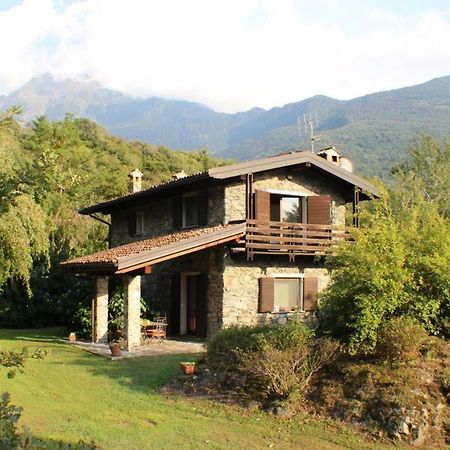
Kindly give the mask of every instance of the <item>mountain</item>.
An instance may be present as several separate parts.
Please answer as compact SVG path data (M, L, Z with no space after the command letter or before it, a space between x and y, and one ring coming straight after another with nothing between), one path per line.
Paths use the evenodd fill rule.
M422 132L430 133L442 139L450 136L450 76L435 79L419 85L369 95L345 101L318 95L308 99L267 110L260 108L234 114L219 113L204 105L180 100L170 100L154 97L145 99L135 98L113 90L102 87L99 83L85 79L56 81L48 74L33 79L11 94L0 98L0 110L12 105L23 105L25 110L22 120L27 121L38 115L45 114L51 119L60 119L68 112L94 120L104 126L113 134L132 140L139 140L174 148L193 149L201 147L208 148L215 155L228 158L247 159L276 153L309 145L309 134L297 126L298 117L303 121L303 114L317 111L319 123L314 129L320 140L316 147L334 145L342 149L344 153L355 160L358 170L368 175L386 176L391 166L401 159L411 141Z

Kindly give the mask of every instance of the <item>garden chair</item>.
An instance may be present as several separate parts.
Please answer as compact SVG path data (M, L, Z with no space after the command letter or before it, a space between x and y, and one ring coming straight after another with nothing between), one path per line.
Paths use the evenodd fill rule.
M148 337L153 338L161 339L165 339L166 337L167 321L166 317L158 317L147 329L146 333Z

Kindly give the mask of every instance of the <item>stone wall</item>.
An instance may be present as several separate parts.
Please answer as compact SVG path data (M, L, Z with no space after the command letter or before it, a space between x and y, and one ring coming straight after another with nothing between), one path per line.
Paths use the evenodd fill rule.
M223 271L224 248L220 247L215 249L207 250L193 254L153 266L151 275L142 277L142 295L149 309L163 314L169 314L171 303L171 291L172 275L175 273L189 273L196 272L208 274L208 289L207 294L208 302L207 325L208 335L215 333L222 327L222 302L223 282L222 269Z
M253 188L263 190L273 190L295 192L305 196L318 195L330 195L332 199L332 209L331 216L333 225L341 226L345 226L345 203L341 195L340 190L323 177L320 177L311 172L295 172L286 168L263 173L254 174ZM241 220L245 219L245 182L238 182L226 186L225 191L225 223L234 220Z
M113 247L126 243L176 231L173 226L173 206L174 198L170 197L162 200L144 203L138 207L123 209L117 209L111 215L111 230L110 245ZM214 226L223 223L224 213L224 188L221 186L208 189L208 226ZM130 235L129 230L129 219L130 215L138 211L144 211L144 233L139 235Z
M330 281L330 275L329 271L309 257L302 257L298 262L290 263L281 257L269 259L262 257L257 258L253 261L246 261L242 255L227 255L224 259L224 267L223 278L224 282L223 297L223 326L240 325L252 325L270 322L281 323L286 321L287 313L258 313L259 289L259 278L276 276L278 274L302 274L319 278L319 292L326 288Z

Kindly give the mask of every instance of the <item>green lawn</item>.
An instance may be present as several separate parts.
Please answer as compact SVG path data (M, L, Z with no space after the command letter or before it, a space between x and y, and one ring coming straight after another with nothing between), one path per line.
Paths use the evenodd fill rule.
M36 436L50 443L61 440L69 444L81 440L94 441L104 449L195 449L199 448L246 449L264 448L309 449L379 449L388 447L372 445L346 428L336 426L329 422L313 422L299 418L291 421L278 419L258 411L249 411L204 400L161 395L158 391L179 370L178 361L187 360L187 356L149 357L130 360L112 361L86 353L80 349L60 341L61 329L39 330L0 330L0 349L38 348L48 350L48 356L43 360L30 360L26 362L25 373L17 375L14 379L6 379L6 370L0 369L0 391L9 391L12 395L12 402L24 408L23 420Z

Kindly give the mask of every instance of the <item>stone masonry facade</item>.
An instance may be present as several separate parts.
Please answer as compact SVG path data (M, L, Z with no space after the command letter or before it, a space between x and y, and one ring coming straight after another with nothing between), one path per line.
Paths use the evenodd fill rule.
M298 258L295 263L289 262L286 256L264 257L255 257L254 261L248 262L243 254L231 254L230 249L224 246L206 250L153 266L151 275L142 277L142 295L151 310L162 313L169 312L171 301L171 279L173 273L191 273L195 272L208 274L208 303L207 322L208 336L224 327L235 325L252 325L260 323L285 321L288 313L258 313L259 285L259 278L281 274L289 274L318 277L320 292L330 283L330 273L311 257ZM173 197L153 202L131 209L117 210L111 215L111 246L117 246L135 240L173 232ZM300 195L330 195L332 199L331 221L334 226L345 226L345 203L340 194L339 189L326 181L307 172L298 172L280 169L265 173L254 174L253 189L296 192ZM211 226L245 219L245 182L241 180L208 189L208 225ZM144 233L138 236L130 236L128 229L128 218L131 212L144 211Z

